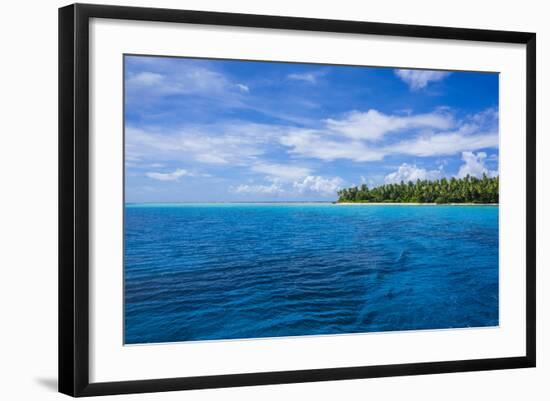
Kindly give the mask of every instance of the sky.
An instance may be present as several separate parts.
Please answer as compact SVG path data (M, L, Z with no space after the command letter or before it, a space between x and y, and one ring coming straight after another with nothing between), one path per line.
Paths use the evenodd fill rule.
M126 56L125 61L125 202L244 202L267 201L334 201L339 188L365 184L370 187L402 181L498 174L498 73L459 72L292 63L138 56Z

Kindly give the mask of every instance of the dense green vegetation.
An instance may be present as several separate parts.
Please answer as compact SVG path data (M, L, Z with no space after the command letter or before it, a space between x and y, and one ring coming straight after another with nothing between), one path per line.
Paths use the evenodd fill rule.
M432 181L426 180L418 180L414 183L410 181L405 183L383 185L370 189L365 185L338 190L338 202L353 202L364 203L375 202L398 203L469 203L499 203L499 177L490 178L485 175L480 179L469 176L461 179L451 178Z

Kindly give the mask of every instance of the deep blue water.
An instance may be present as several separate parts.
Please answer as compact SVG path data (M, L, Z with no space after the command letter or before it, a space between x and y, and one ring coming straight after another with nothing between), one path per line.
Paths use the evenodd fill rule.
M248 338L426 329L498 326L498 206L350 206L323 204L127 204L125 209L125 344L139 343Z

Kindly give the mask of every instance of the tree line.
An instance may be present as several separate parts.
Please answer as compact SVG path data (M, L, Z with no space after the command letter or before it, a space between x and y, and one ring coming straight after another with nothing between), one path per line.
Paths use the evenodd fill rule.
M342 189L338 191L338 202L350 202L367 203L372 202L395 203L435 203L439 204L448 203L499 203L499 177L489 177L484 174L482 178L467 176L461 179L453 178L444 178L436 180L421 180L381 185L370 189L365 185Z

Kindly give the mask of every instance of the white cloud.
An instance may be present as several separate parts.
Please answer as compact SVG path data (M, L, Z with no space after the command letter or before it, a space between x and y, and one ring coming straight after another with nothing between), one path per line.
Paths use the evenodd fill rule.
M316 84L319 77L326 75L327 71L325 70L321 70L317 71L313 71L301 73L293 73L288 75L287 78L293 80L303 81L312 84Z
M266 174L274 179L285 181L292 181L306 176L311 173L311 169L304 167L290 165L272 164L261 163L253 165L251 169L252 171Z
M378 161L389 155L399 154L423 157L432 156L445 156L459 154L464 151L472 151L485 148L498 148L498 111L491 109L469 116L457 122L448 109L438 108L435 112L413 115L387 115L372 109L365 112L350 112L342 120L328 119L323 121L324 126L316 129L299 128L290 128L278 139L281 144L289 148L288 153L305 158L312 158L328 161L343 159L359 162ZM384 141L380 144L382 137L389 132L406 133L409 139L399 140L397 135L392 135L393 141Z
M274 181L269 184L243 184L236 186L229 187L230 192L238 194L258 194L277 195L283 193L291 195L302 194L317 194L323 196L335 195L338 189L342 188L344 181L339 177L334 177L328 178L320 176L315 176L309 175L295 181L291 184L290 182L285 183L281 181Z
M314 75L310 73L300 73L302 74L295 73L297 74L292 74L288 75L288 78L294 80L296 80L305 81L313 84L316 83L316 79Z
M237 86L237 88L243 92L244 92L248 93L249 91L249 87L246 85L239 83L235 85Z
M399 142L384 148L384 154L403 154L423 157L432 156L444 156L456 154L464 151L468 151L485 148L498 148L498 133L483 133L469 134L460 130L456 132L444 133L421 136L412 139Z
M436 170L427 170L422 168L418 168L416 165L412 165L405 163L399 167L396 171L386 175L384 180L386 184L393 183L407 182L411 181L414 182L418 180L433 180L441 178L443 174L442 169Z
M241 194L275 194L279 193L284 192L280 184L276 183L272 183L271 185L254 185L242 184L236 187L230 187L230 191L234 193Z
M136 162L137 162L141 161L141 157L133 151L130 149L125 149L125 161ZM126 147L131 147L131 146L127 144Z
M490 177L498 176L498 171L493 170L489 170L485 165L485 159L487 158L487 154L484 152L472 153L474 152L462 152L462 159L464 163L460 168L457 175L458 178L463 178L469 175L473 177L481 177L485 174Z
M434 82L442 80L450 74L449 72L439 71L423 70L401 69L396 69L395 74L407 84L411 90L418 90L426 87L430 82Z
M482 126L489 124L494 125L498 123L499 113L498 108L491 107L480 112L474 114L470 116L470 120L475 123Z
M168 60L151 62L151 59L144 58L140 60L134 58L133 63L139 63L142 72L129 72L125 78L126 101L134 107L141 108L154 103L167 96L182 95L192 95L187 99L191 105L198 103L200 109L203 99L215 100L211 104L210 112L215 113L217 109L242 109L253 110L262 114L293 123L302 124L311 120L302 116L300 112L303 108L315 106L314 102L309 102L300 96L287 96L282 104L279 99L262 96L250 96L251 89L247 84L237 81L231 75L213 69L211 65L190 60L185 63L173 63ZM325 71L312 71L310 79L314 80L325 74Z
M195 160L202 163L211 164L227 164L228 160L221 155L204 153L199 153L195 155Z
M163 80L164 76L160 74L146 71L147 72L141 72L129 77L126 82L126 87L140 87L147 86L156 85L160 84Z
M448 113L443 113L439 111L431 113L404 116L400 115L387 115L373 109L371 109L366 112L353 111L347 114L345 118L341 120L327 119L326 124L328 129L354 139L375 140L380 140L386 133L422 128L429 128L442 130L451 128L454 124L452 116Z
M422 157L433 156L448 156L467 151L473 151L478 149L491 148L498 148L499 144L498 125L498 109L490 108L481 112L468 116L465 120L458 122L455 131L440 132L425 134L389 145L384 148L384 153L389 154L402 154Z
M343 180L339 177L327 178L320 176L307 176L301 181L294 182L293 187L301 193L308 192L313 192L318 193L324 195L333 195L341 188L343 184Z
M381 152L370 148L360 141L345 141L330 139L324 132L304 129L296 129L290 131L285 135L280 138L280 143L285 146L290 148L289 153L303 157L314 158L326 161L331 161L339 159L348 159L361 162L381 160L385 155Z
M294 182L312 174L312 169L295 160L292 164L265 162L265 155L279 146L294 158L315 159L323 161L346 160L357 162L379 161L390 155L406 155L419 157L448 156L491 148L498 149L498 111L492 109L470 116L458 121L449 112L438 109L432 113L401 115L386 115L375 110L348 113L347 117L341 120L320 120L317 128L298 128L285 125L258 124L240 121L234 121L215 124L186 125L171 131L152 127L145 129L126 127L126 141L127 161L135 164L161 160L174 161L194 161L201 164L236 166L246 167L252 172L265 174L270 181ZM394 130L394 135L384 140L371 140ZM359 131L362 124L369 128L365 131ZM403 131L408 139L400 139ZM447 130L450 124L454 130Z
M138 100L143 103L145 95L147 100L154 99L162 96L183 94L190 95L197 95L210 97L215 96L217 100L222 100L225 102L238 102L237 96L244 91L245 85L239 84L234 84L224 75L214 70L191 64L182 64L176 69L166 69L161 72L144 71L127 77L125 88L129 101Z
M266 144L273 141L273 137L281 133L282 127L242 122L232 122L224 124L212 124L182 127L173 131L165 131L159 132L153 127L149 129L139 129L132 127L126 127L126 146L141 157L158 160L176 160L180 158L191 159L204 164L214 164L251 165L266 149Z
M334 129L334 122L328 122L328 126L324 129L290 129L278 139L281 144L289 148L288 152L296 156L331 161L339 159L346 159L358 162L378 161L389 155L399 154L422 157L435 156L447 156L485 148L498 148L498 132L493 124L483 123L484 127L495 129L492 131L480 131L480 126L470 121L452 124L458 125L456 131L440 131L437 127L447 128L452 121L449 117L435 113L406 117L386 116L396 131L401 131L396 127L420 128L425 129L427 124L431 124L431 130L427 132L420 131L412 138L381 145L373 142L351 137L353 135L359 136L359 131L353 132L356 127L351 126L349 131L344 134ZM377 135L379 131L370 131L371 138Z
M145 175L150 178L161 181L178 181L180 177L186 176L190 176L194 175L190 173L186 170L177 168L175 171L168 173L151 172L147 172Z

